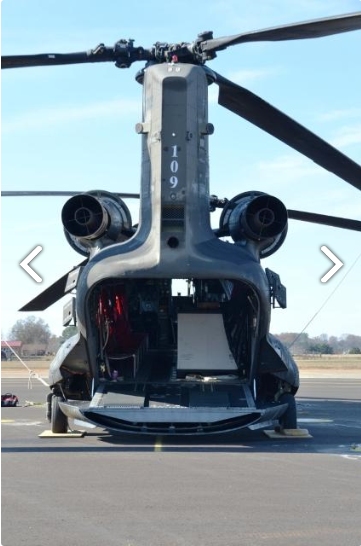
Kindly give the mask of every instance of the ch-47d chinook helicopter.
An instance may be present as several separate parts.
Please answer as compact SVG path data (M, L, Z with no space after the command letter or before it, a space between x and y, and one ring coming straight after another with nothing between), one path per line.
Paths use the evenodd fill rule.
M361 29L361 12L214 39L211 32L203 32L191 43L157 43L149 49L134 46L134 40L121 40L112 47L99 46L87 52L64 54L17 55L2 57L2 68L112 62L119 68L126 68L136 61L146 62L136 79L143 87L143 121L135 126L142 139L140 214L139 226L133 226L130 213L120 194L99 190L73 195L62 209L62 219L68 243L86 259L21 309L25 311L40 311L76 289L76 296L65 308L65 326L74 320L79 332L63 344L50 367L49 417L53 433L67 432L69 418L90 422L113 431L153 434L204 434L275 425L281 428L297 428L295 397L299 384L297 366L287 349L269 333L271 306L287 307L285 289L276 273L261 267L260 260L274 253L286 237L288 218L361 231L360 221L286 209L277 198L259 191L246 191L230 199L220 199L209 192L208 136L214 131L207 117L209 85L219 86L219 104L279 139L361 191L361 167L333 147L257 96L208 68L205 64L227 47L248 42L290 40L321 37ZM211 229L210 213L218 207L222 208L219 229ZM175 288L178 278L188 283L187 295L179 295ZM2 192L10 195L36 192Z

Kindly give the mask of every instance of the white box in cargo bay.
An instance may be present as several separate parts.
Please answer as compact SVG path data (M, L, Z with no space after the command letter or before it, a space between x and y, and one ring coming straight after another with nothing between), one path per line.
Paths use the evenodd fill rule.
M177 369L185 371L209 371L232 372L237 371L237 366L229 348L224 326L222 314L178 313L178 354Z

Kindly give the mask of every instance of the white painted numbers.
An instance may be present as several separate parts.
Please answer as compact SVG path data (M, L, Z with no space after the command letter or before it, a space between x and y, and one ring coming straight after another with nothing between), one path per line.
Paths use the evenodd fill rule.
M170 170L172 173L176 173L178 172L179 164L176 158L178 158L178 149L177 145L173 145L175 146L172 146L172 160L170 164ZM169 181L171 189L175 189L178 184L178 177L173 174L174 175L170 176Z

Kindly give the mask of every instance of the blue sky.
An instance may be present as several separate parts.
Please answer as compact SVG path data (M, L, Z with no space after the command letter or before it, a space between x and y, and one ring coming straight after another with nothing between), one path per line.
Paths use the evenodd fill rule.
M141 87L133 78L142 65L138 63L124 71L109 64L7 70L2 72L2 190L77 190L138 191L140 176L140 139L133 127L141 120ZM119 1L67 0L2 0L2 54L85 51L102 42L110 46L121 38L134 38L135 44L149 47L156 41L192 41L202 30L213 30L215 37L277 25L361 10L360 0L273 0L183 1L179 3L139 0L134 5ZM274 43L245 44L222 51L209 65L218 72L251 90L331 143L361 164L361 73L359 67L361 31L321 39ZM360 219L361 195L356 189L328 173L275 139L217 105L217 89L211 87L209 119L215 126L215 133L210 139L211 193L230 198L243 191L258 190L275 195L289 208ZM345 333L361 334L361 257L351 269L361 250L361 233L290 221L288 236L281 249L262 264L279 273L288 290L288 308L273 310L271 330L275 333L289 331L300 332L326 300L330 299L306 330L312 336L323 333L340 336ZM4 338L16 320L28 316L16 310L83 259L67 245L60 220L61 210L67 198L2 198L2 334ZM38 316L45 320L56 335L62 332L62 308L68 297ZM319 280L332 265L319 248L327 245L346 265L325 285ZM39 285L20 268L19 263L38 244L44 248L31 264L44 280ZM129 203L135 223L139 204L134 200ZM346 279L335 289L346 273Z

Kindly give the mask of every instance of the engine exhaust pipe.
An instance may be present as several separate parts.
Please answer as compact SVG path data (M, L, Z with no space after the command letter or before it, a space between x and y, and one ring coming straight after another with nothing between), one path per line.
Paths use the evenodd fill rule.
M242 210L238 220L242 227L246 236L259 241L275 237L281 234L287 225L288 217L286 208L280 200L272 196L266 194L254 198L247 203Z
M62 210L62 222L67 232L76 237L89 240L97 239L104 234L108 227L110 219L107 211L100 201L100 200L88 194L81 194L73 197L67 201Z
M263 258L273 254L282 244L287 234L288 220L288 215L287 210L282 202L278 199L265 193L257 191L251 191L239 194L226 203L220 218L220 233L231 236L235 242L252 241L256 243L260 253L260 257Z
M75 195L66 202L62 210L62 221L66 238L72 248L81 254L88 255L93 248L101 248L117 242L122 242L128 239L133 235L135 231L132 227L132 220L130 212L127 206L120 197L109 192L101 190L95 190L87 193Z

